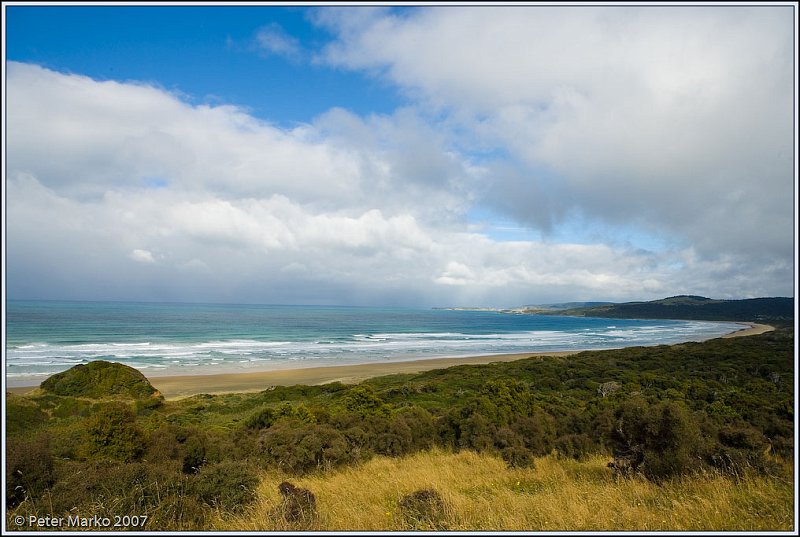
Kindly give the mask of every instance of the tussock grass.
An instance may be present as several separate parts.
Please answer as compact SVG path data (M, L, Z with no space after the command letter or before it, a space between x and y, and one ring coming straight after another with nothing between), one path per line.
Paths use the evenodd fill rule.
M606 466L608 458L596 457L584 462L547 457L537 459L535 469L509 469L499 457L466 451L455 453L434 449L403 458L376 457L361 465L295 479L282 473L272 471L265 473L258 489L258 498L243 514L233 517L218 516L212 523L215 530L268 531L272 530L355 531L449 530L454 531L547 531L570 530L593 531L613 530L622 531L710 531L731 530L748 531L793 530L793 485L791 481L764 477L746 477L737 481L710 474L685 477L657 485L642 478L616 478ZM313 520L302 524L286 522L280 515L281 498L276 485L286 479L316 494L318 515ZM397 503L406 494L425 488L437 490L447 506L439 519L423 523L406 519Z

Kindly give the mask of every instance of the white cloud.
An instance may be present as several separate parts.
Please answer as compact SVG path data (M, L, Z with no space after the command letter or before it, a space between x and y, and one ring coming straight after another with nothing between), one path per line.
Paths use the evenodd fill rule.
M498 157L482 160L468 155L463 137L454 137L455 115L431 123L424 108L408 107L388 116L359 117L345 110L333 109L310 124L287 130L271 126L232 106L194 106L159 88L128 83L102 82L12 62L8 67L7 281L11 296L44 297L275 302L517 305L545 301L654 298L677 292L732 296L788 294L785 276L792 263L778 256L758 262L736 250L709 259L697 246L655 252L602 244L560 244L542 241L497 242L466 225L464 216L477 200L489 201L508 210L539 212L542 223L568 214L571 201L560 196L574 185L546 185L554 172L543 164L540 183L527 183L536 170L519 148L507 146L518 155L507 163ZM737 198L750 192L736 183L729 207L752 208L745 216L762 222L761 205L772 203L767 193L754 204ZM488 131L486 140L504 140L494 130L499 120L492 116L476 127ZM709 203L710 218L722 218ZM773 224L780 225L784 218L776 213Z
M292 59L298 59L302 51L300 43L297 39L288 34L281 26L276 23L263 27L256 33L255 42L259 49L265 53L274 55L283 56Z
M487 163L489 181L481 199L522 222L547 231L575 213L617 225L632 223L678 239L708 258L731 255L787 259L792 255L793 121L793 17L789 6L757 7L484 7L478 8L447 7L376 13L355 22L343 11L329 13L322 20L338 36L322 56L332 65L376 73L401 87L435 114L445 114L447 124L471 135L473 144L493 148L512 158Z
M129 257L135 261L142 263L154 263L156 262L151 252L147 250L139 249L135 249L129 253Z

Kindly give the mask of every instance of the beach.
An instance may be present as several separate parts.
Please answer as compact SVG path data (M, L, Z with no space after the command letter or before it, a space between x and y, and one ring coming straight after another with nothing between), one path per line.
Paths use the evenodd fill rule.
M565 356L582 351L563 351L561 352L538 352L461 357L435 358L417 360L376 362L351 365L287 368L239 373L225 373L205 375L186 375L152 376L148 377L152 385L167 399L178 399L198 394L213 394L255 392L265 390L273 386L302 384L313 385L335 382L356 383L372 377L396 374L407 374L462 365L474 365L513 361L538 356ZM773 326L751 323L741 323L742 329L723 336L725 338L755 335L774 330ZM13 393L27 393L37 387L11 387L6 390Z
M721 337L728 338L744 336L756 335L768 332L775 330L773 326L764 324L752 323L741 323L744 327L740 330Z
M312 385L335 382L356 383L372 377L396 374L407 374L462 365L477 365L512 361L539 356L567 356L581 351L565 351L561 352L538 352L450 358L437 358L408 361L371 363L366 364L301 368L254 372L207 375L193 375L154 377L149 379L153 385L157 389L168 399L176 399L202 393L214 394L262 391L272 386L301 384ZM728 338L755 335L774 330L772 326L762 324L742 323L744 328L722 337Z

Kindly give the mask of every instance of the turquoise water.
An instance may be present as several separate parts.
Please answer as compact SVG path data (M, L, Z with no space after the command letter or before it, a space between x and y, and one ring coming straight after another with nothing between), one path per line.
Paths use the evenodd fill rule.
M709 339L742 328L735 323L719 322L608 319L506 314L495 312L384 308L194 304L41 301L7 301L5 374L8 386L36 385L48 376L94 359L119 361L143 371L147 376L232 372L443 357L610 348L627 346L668 344Z

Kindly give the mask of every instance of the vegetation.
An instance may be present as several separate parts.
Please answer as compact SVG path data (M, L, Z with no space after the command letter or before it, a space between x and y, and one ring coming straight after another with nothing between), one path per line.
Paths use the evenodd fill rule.
M568 307L557 309L536 309L536 313L547 314L613 318L684 319L730 321L749 321L784 326L790 325L793 319L794 307L794 299L784 297L735 300L716 300L703 297L682 295L654 301L613 304L604 304L586 307Z
M41 384L41 389L45 392L63 396L72 396L94 398L102 398L114 395L122 395L137 399L150 397L156 395L156 391L142 373L135 369L119 363L97 360L84 365L78 365L64 372L56 374L50 377Z
M83 365L91 373L70 371L28 396L7 394L7 522L13 530L12 516L148 516L146 530L255 529L379 530L384 529L675 529L790 529L794 440L793 330L781 329L757 336L676 345L587 352L564 357L539 357L487 365L467 365L415 374L378 377L355 385L281 386L253 394L200 395L176 401L163 401L135 375L137 389L120 388L121 367ZM306 499L315 498L314 509L295 506L299 499L277 488L293 482ZM86 379L110 390L105 394L87 385Z
M559 531L750 531L793 530L793 487L790 482L752 475L737 481L711 473L688 475L656 484L642 477L618 478L606 466L608 457L596 454L583 461L566 460L553 455L536 459L536 470L510 468L496 455L465 450L457 452L436 448L398 458L378 456L363 464L308 475L296 480L296 484L314 492L317 500L317 516L309 526L287 521L274 513L283 501L276 487L286 476L271 468L265 472L256 500L239 515L214 518L210 528L219 531L393 531L421 530L554 532ZM414 492L432 490L441 497L441 505L431 493L429 501L413 502Z

